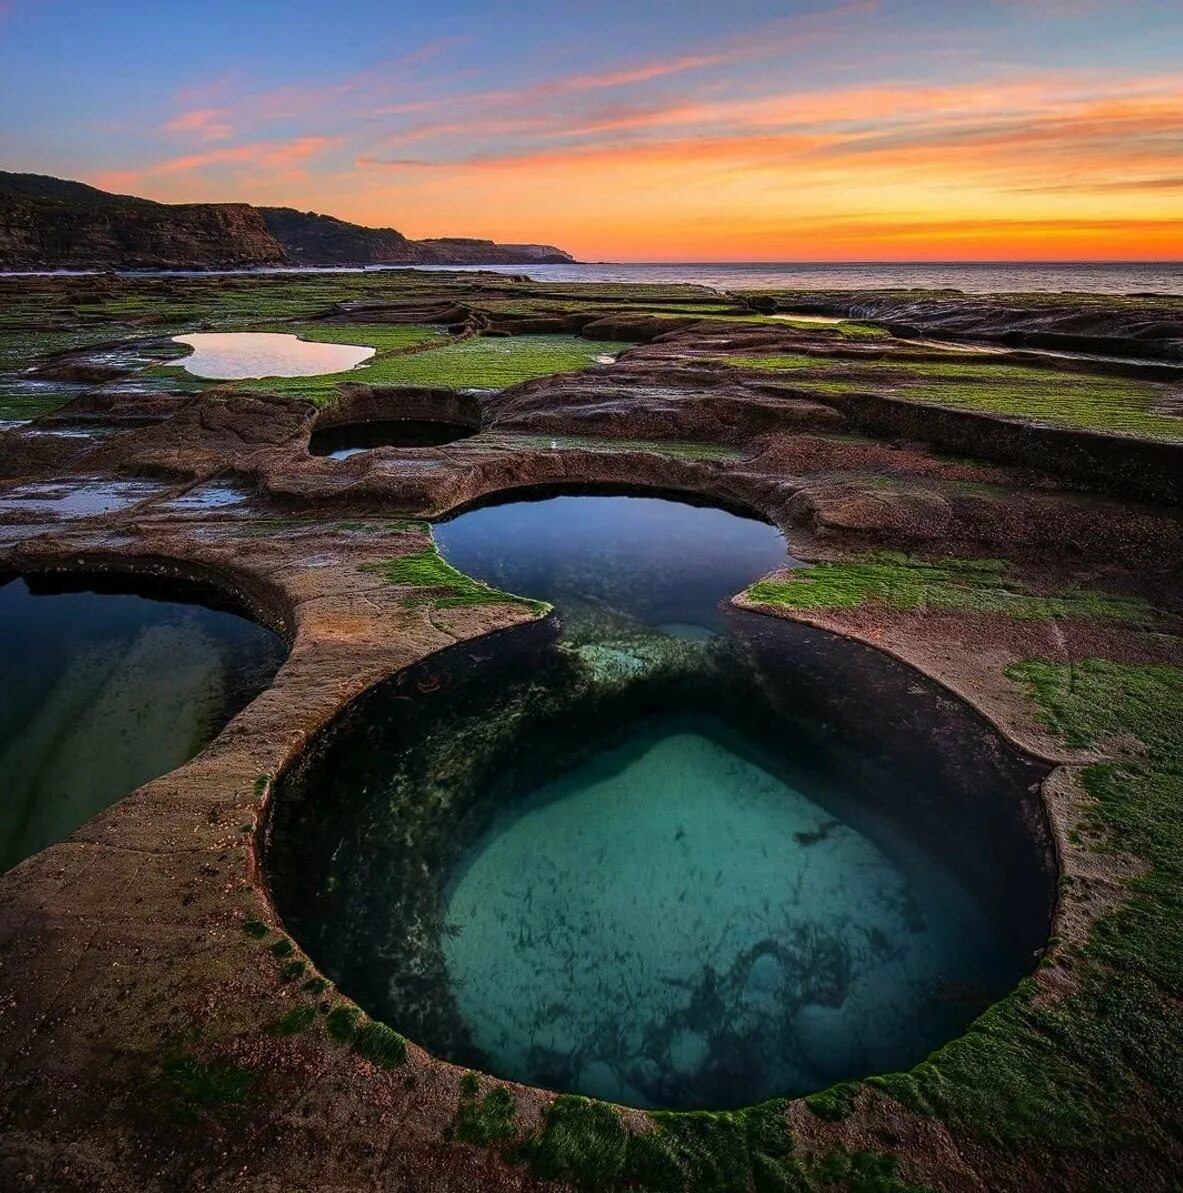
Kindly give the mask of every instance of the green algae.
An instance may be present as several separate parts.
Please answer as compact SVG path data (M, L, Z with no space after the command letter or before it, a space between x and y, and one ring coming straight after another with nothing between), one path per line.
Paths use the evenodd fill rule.
M786 1117L787 1103L779 1099L734 1112L650 1113L650 1130L630 1130L617 1108L574 1095L560 1095L550 1106L541 1132L508 1152L510 1159L526 1163L537 1178L567 1180L580 1190L626 1189L656 1193L789 1193L838 1188L860 1193L921 1193L921 1189L900 1179L894 1157L867 1150L852 1154L836 1147L817 1160L796 1155Z
M242 389L257 389L310 401L320 406L330 405L342 383L360 383L376 386L418 386L449 389L499 389L542 376L585 369L600 355L619 353L628 343L588 340L572 335L535 335L449 339L431 328L396 327L379 330L391 333L389 342L402 344L398 348L380 349L377 356L348 372L309 377L272 378L238 383ZM372 325L357 325L359 334L337 338L331 342L375 344L383 337L371 333ZM334 333L354 331L354 325L332 327ZM305 338L320 338L317 331Z
M150 1102L154 1113L164 1120L185 1124L191 1124L210 1117L225 1118L259 1097L256 1091L257 1075L249 1069L219 1061L203 1061L182 1050L174 1050L164 1059L159 1077L150 1083Z
M302 978L306 970L306 963L301 960L294 960L285 964L280 971L280 980L285 983L296 981Z
M468 1073L461 1081L461 1096L456 1118L451 1133L454 1139L478 1146L488 1146L511 1139L515 1131L516 1103L509 1090L501 1086L495 1087L483 1096L479 1096L479 1079L476 1074Z
M435 546L431 545L418 553L389 560L361 565L360 571L380 575L386 583L394 586L423 590L405 597L402 603L411 607L457 608L499 604L518 605L540 614L549 611L550 607L546 602L528 599L500 591L473 579L450 565L439 553Z
M1183 902L1183 668L1162 664L1124 664L1102 659L1088 659L1071 666L1031 660L1011 667L1008 676L1025 684L1043 711L1046 727L1072 745L1101 747L1120 754L1118 760L1089 766L1081 773L1081 785L1092 798L1091 824L1102 832L1102 839L1148 864L1148 872L1130 880L1131 897L1119 911L1097 923L1085 951L1113 966L1145 974L1167 991L1183 991L1183 952L1178 947L1177 927Z
M944 559L930 562L892 552L875 552L840 562L826 562L799 569L783 580L763 580L750 587L745 595L753 602L797 609L852 608L871 603L909 610L940 608L1029 619L1060 617L1106 618L1148 625L1154 612L1143 599L1087 590L1068 591L1051 595L1033 595L1008 575L1008 564L999 560Z
M316 1008L312 1006L305 1006L292 1009L276 1019L265 1029L267 1034L281 1037L299 1034L311 1027L318 1017Z
M352 1039L353 1049L358 1055L381 1068L388 1069L396 1068L406 1060L406 1041L402 1036L381 1022L368 1021L356 1030Z
M354 1036L361 1011L354 1007L346 1006L339 1006L329 1011L325 1020L326 1032L333 1041L339 1044L348 1043Z
M926 403L968 409L1091 430L1129 434L1176 442L1183 441L1183 420L1157 411L1171 393L1164 384L1115 376L974 361L950 362L838 359L818 355L790 354L765 356L732 355L720 359L735 367L765 372L794 374L793 388L817 393L854 395L874 391Z

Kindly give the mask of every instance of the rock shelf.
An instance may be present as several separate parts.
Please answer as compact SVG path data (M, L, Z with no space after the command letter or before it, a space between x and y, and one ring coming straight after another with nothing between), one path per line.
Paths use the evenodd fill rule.
M540 285L497 275L405 272L395 275L0 278L0 574L125 572L211 584L288 640L291 652L272 683L189 763L151 782L0 877L0 1187L75 1190L269 1189L996 1190L1171 1189L1183 1162L1178 913L1183 841L1183 619L1183 385L1175 379L1183 302L1055 296L726 295L690 288ZM430 692L443 651L483 656L499 634L552 633L547 606L498 593L440 565L430 522L482 500L542 490L667 493L753 510L782 529L800 567L773 573L733 597L734 617L799 624L889 655L937 685L1048 772L1038 791L1061 871L1052 937L1032 975L919 1066L791 1099L709 1114L651 1114L488 1077L442 1062L361 1008L320 974L274 910L260 848L275 784L346 705L385 681ZM180 374L170 336L202 330L309 333L374 348L372 364L305 389L261 382L206 383ZM309 452L311 436L336 425L409 418L449 422L474 432L449 444L379 447L339 460ZM953 352L907 342L917 334L981 341L995 351ZM1072 349L1080 358L1037 357L1020 346ZM779 318L797 312L834 315L835 325Z

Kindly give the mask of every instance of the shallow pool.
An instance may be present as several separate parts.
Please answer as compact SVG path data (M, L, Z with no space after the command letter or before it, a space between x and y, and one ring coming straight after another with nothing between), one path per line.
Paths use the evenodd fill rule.
M303 340L292 334L235 332L231 333L197 333L172 337L174 341L192 347L193 353L177 362L193 375L212 380L226 380L331 374L353 369L375 354L374 347L321 343Z
M103 591L71 590L69 581L33 577L0 583L0 866L1 870L61 839L120 797L189 759L268 683L286 651L279 636L238 615L192 602L189 589L158 590L162 596L181 591L178 599L155 599L152 587L127 590L102 582Z

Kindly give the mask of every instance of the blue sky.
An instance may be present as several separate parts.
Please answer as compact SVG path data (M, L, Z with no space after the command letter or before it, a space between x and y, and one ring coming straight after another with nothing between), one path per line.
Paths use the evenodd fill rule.
M192 0L0 0L0 163L6 168L51 173L169 201L235 199L313 208L422 235L462 233L559 241L588 257L737 257L902 255L996 252L1033 256L1037 240L1067 254L1168 256L1179 249L1183 161L1183 5L1177 0L789 0L410 4Z

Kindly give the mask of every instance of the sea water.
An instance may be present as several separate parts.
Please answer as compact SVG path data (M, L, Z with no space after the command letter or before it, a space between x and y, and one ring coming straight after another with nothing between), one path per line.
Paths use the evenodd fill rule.
M53 582L18 579L0 585L0 847L0 871L60 839L139 785L186 762L271 679L285 652L279 636L238 615L186 602L150 599L132 592L56 591Z

